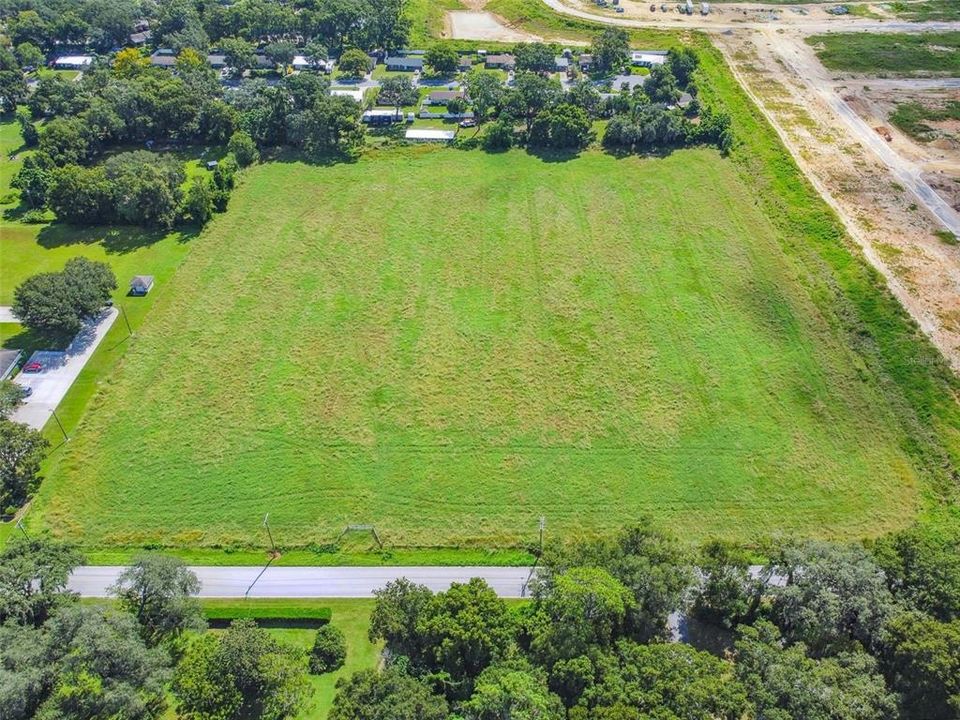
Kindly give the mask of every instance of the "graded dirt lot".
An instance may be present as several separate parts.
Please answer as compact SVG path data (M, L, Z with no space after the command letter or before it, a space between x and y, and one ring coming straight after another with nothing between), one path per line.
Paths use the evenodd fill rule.
M954 366L960 368L960 256L956 247L944 243L935 233L945 226L960 232L960 220L950 206L924 178L925 170L896 150L844 100L846 78L836 79L822 65L800 35L766 31L758 33L735 32L713 36L736 74L773 123L803 169L845 220L849 232L861 245L873 264L887 276L890 287Z
M923 80L913 79L906 80L870 78L866 79L849 79L838 82L838 91L842 93L844 99L864 121L874 128L883 128L889 135L891 148L906 160L915 164L925 180L955 210L960 211L960 121L952 119L922 121L930 131L917 138L898 126L894 115L900 105L908 104L930 109L939 109L950 103L960 103L960 78Z
M484 40L506 42L525 42L543 40L539 36L510 28L492 13L479 11L452 11L447 14L447 32L449 37L457 39Z

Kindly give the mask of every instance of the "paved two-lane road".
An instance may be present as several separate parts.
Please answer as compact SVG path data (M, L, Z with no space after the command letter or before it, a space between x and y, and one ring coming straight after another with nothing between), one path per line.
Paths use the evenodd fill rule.
M250 586L249 598L366 598L390 581L404 576L435 591L447 590L452 582L465 582L474 577L483 577L499 596L506 598L522 598L525 584L530 574L530 567L482 567L476 566L438 567L269 567L265 571L258 567L230 567L200 566L191 568L201 582L200 597L244 598ZM124 568L120 566L84 566L76 569L70 577L69 589L86 597L106 597L110 587Z

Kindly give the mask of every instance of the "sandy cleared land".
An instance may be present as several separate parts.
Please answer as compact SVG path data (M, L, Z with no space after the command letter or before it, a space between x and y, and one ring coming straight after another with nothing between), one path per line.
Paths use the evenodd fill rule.
M483 40L510 42L520 42L543 39L538 36L511 28L490 12L470 11L453 11L447 14L450 37L456 39Z
M542 0L546 5L560 13L585 19L630 27L648 27L725 30L731 28L763 29L768 28L795 28L811 34L836 30L850 31L863 30L867 31L906 32L917 30L918 24L897 19L877 5L869 3L855 3L871 7L872 18L853 15L835 16L826 11L832 4L814 3L799 5L773 5L754 3L710 3L710 13L705 16L699 13L700 3L696 1L694 14L690 16L677 12L677 1L665 3L666 12L662 11L663 1L656 3L656 11L650 12L651 1L621 0L624 13L617 13L610 9L600 9L590 0ZM957 22L923 23L927 29L943 29L960 26Z
M838 81L837 89L852 109L872 127L884 127L891 137L890 147L906 160L913 163L929 185L956 210L960 210L960 123L955 120L926 121L935 132L937 137L925 142L918 141L895 126L890 117L900 103L917 103L925 107L940 107L949 102L960 102L960 78L920 80L913 79L903 80L869 78Z
M960 219L923 178L923 169L899 153L854 112L843 98L844 90L835 83L799 34L769 32L718 34L714 38L734 70L735 74L777 129L802 169L843 219L852 237L859 243L872 263L885 275L892 290L955 368L960 368L960 252L934 236L948 222L952 230L960 224ZM943 222L934 217L934 210L943 216Z

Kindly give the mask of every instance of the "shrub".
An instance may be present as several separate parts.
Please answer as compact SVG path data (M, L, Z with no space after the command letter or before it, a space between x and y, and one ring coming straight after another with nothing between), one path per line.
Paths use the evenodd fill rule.
M241 131L236 131L230 138L228 145L228 152L232 154L236 158L237 164L241 167L246 167L258 161L259 159L259 153L256 144L252 138L248 133Z
M484 149L490 151L500 151L508 149L513 145L513 127L512 123L503 120L499 120L489 126L483 136L482 143Z
M310 672L317 675L331 672L343 667L346 657L347 650L345 638L341 630L333 625L328 624L321 627L317 632L314 644L309 656L309 664Z

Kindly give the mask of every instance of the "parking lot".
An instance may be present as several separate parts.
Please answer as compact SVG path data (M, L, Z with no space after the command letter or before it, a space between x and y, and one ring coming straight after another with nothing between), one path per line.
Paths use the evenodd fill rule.
M117 308L111 308L83 328L64 351L35 351L25 364L24 369L13 381L30 390L30 394L13 414L12 419L38 429L44 426L99 344L118 316ZM39 363L40 370L36 372L27 371L32 363Z

